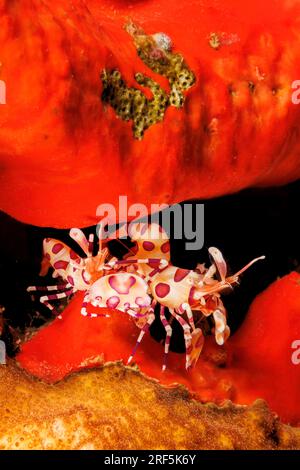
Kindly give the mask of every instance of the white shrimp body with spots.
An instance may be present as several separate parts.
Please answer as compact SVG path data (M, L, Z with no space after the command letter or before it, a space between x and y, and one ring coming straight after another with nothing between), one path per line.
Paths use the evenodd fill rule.
M53 276L55 278L60 277L77 290L86 290L90 284L90 276L86 269L83 270L84 260L69 247L62 242L51 238L46 238L43 243L44 257L53 268L54 269Z
M140 277L134 274L124 272L122 273L110 274L99 279L92 285L88 293L89 302L94 306L99 307L106 307L120 310L134 316L138 316L149 310L152 301L150 297L147 293L148 287L147 283Z
M160 272L159 275L154 276L149 282L150 291L155 300L161 304L171 309L181 310L184 303L189 303L194 290L194 287L199 277L199 275L193 271L172 266L169 266Z
M135 250L133 254L126 256L126 260L137 258L140 259L147 259L147 258L163 260L170 262L170 244L168 236L164 230L158 224L154 223L149 225L145 223L140 223L133 226L130 230L131 240L136 243ZM150 263L136 266L136 272L142 276L148 276L153 270L154 268L150 261Z

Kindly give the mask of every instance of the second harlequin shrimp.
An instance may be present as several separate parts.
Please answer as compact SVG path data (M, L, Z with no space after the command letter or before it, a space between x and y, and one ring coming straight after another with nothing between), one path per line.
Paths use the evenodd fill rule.
M166 362L169 350L172 333L171 322L167 320L164 309L168 308L172 319L176 319L182 327L184 336L186 352L186 368L190 367L197 362L204 343L204 337L201 329L195 327L193 311L199 311L204 317L212 316L214 320L214 333L217 344L223 345L231 333L227 323L227 314L220 295L224 290L238 282L240 275L254 263L265 258L264 256L254 259L234 275L227 276L227 266L221 252L215 247L208 248L213 262L207 270L204 265L200 265L194 270L183 269L172 265L170 261L170 247L167 233L157 224L139 223L135 228L132 234L132 239L137 243L132 256L128 255L124 260L107 263L113 268L120 265L141 276L148 283L148 292L153 299L152 308L158 303L160 304L160 319L166 331L165 348L163 370L166 370ZM152 314L147 320L147 330L155 318ZM142 334L137 343L143 338ZM132 355L128 361L132 361Z

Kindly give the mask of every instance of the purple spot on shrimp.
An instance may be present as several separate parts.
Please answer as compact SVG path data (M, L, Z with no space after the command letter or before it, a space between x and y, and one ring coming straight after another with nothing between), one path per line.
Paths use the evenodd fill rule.
M82 271L82 275L83 281L87 284L89 284L89 281L86 277L86 273L83 269Z
M65 269L67 268L69 263L67 261L59 260L60 261L56 261L53 266L55 270L56 269Z
M165 241L165 243L161 245L161 251L164 253L170 252L170 244L168 240L166 243Z
M195 299L195 295L197 291L197 290L195 286L192 286L189 293L188 300L189 305L192 307L197 304L199 303L199 299Z
M74 284L74 280L72 276L67 276L67 280L73 287L75 283Z
M79 257L72 249L70 252L70 258L73 260L77 260Z
M186 269L178 268L175 273L174 277L174 281L176 282L180 282L182 280L188 275L190 271Z
M57 243L53 246L52 251L55 255L56 254L60 252L63 248L63 244L61 243Z
M170 287L168 284L164 283L160 283L155 286L155 291L158 297L162 298L166 297L169 293L170 291Z
M112 308L116 308L120 302L120 298L116 296L113 296L109 298L106 302L107 307Z
M155 247L155 244L153 242L149 241L145 241L144 240L143 245L144 250L148 251L152 251Z
M110 276L108 281L110 285L118 294L125 295L129 294L130 288L136 283L136 279L132 276L126 276L126 277L121 274L116 274L118 275L112 275Z

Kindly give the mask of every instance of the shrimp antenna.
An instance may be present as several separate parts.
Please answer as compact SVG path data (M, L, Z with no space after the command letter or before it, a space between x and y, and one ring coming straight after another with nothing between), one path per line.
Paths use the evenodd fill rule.
M254 259L245 266L240 270L236 273L234 275L230 276L230 278L234 278L239 276L240 275L245 271L251 266L255 263L260 260L263 260L267 257L265 256L261 256L259 257Z

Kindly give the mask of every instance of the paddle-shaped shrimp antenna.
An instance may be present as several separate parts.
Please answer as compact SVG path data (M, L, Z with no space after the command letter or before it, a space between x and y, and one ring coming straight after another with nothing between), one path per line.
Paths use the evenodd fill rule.
M79 245L86 255L86 256L90 256L90 245L83 231L77 228L72 228L69 233L70 237Z
M232 283L237 282L239 276L255 263L260 260L263 260L267 257L263 256L261 256L259 257L254 259L245 266L240 270L236 273L231 276L227 277L226 280L228 282L231 284Z
M221 281L221 282L225 281L227 272L227 265L220 250L215 247L211 247L208 249L209 253L213 259L214 263L217 268L220 275Z

